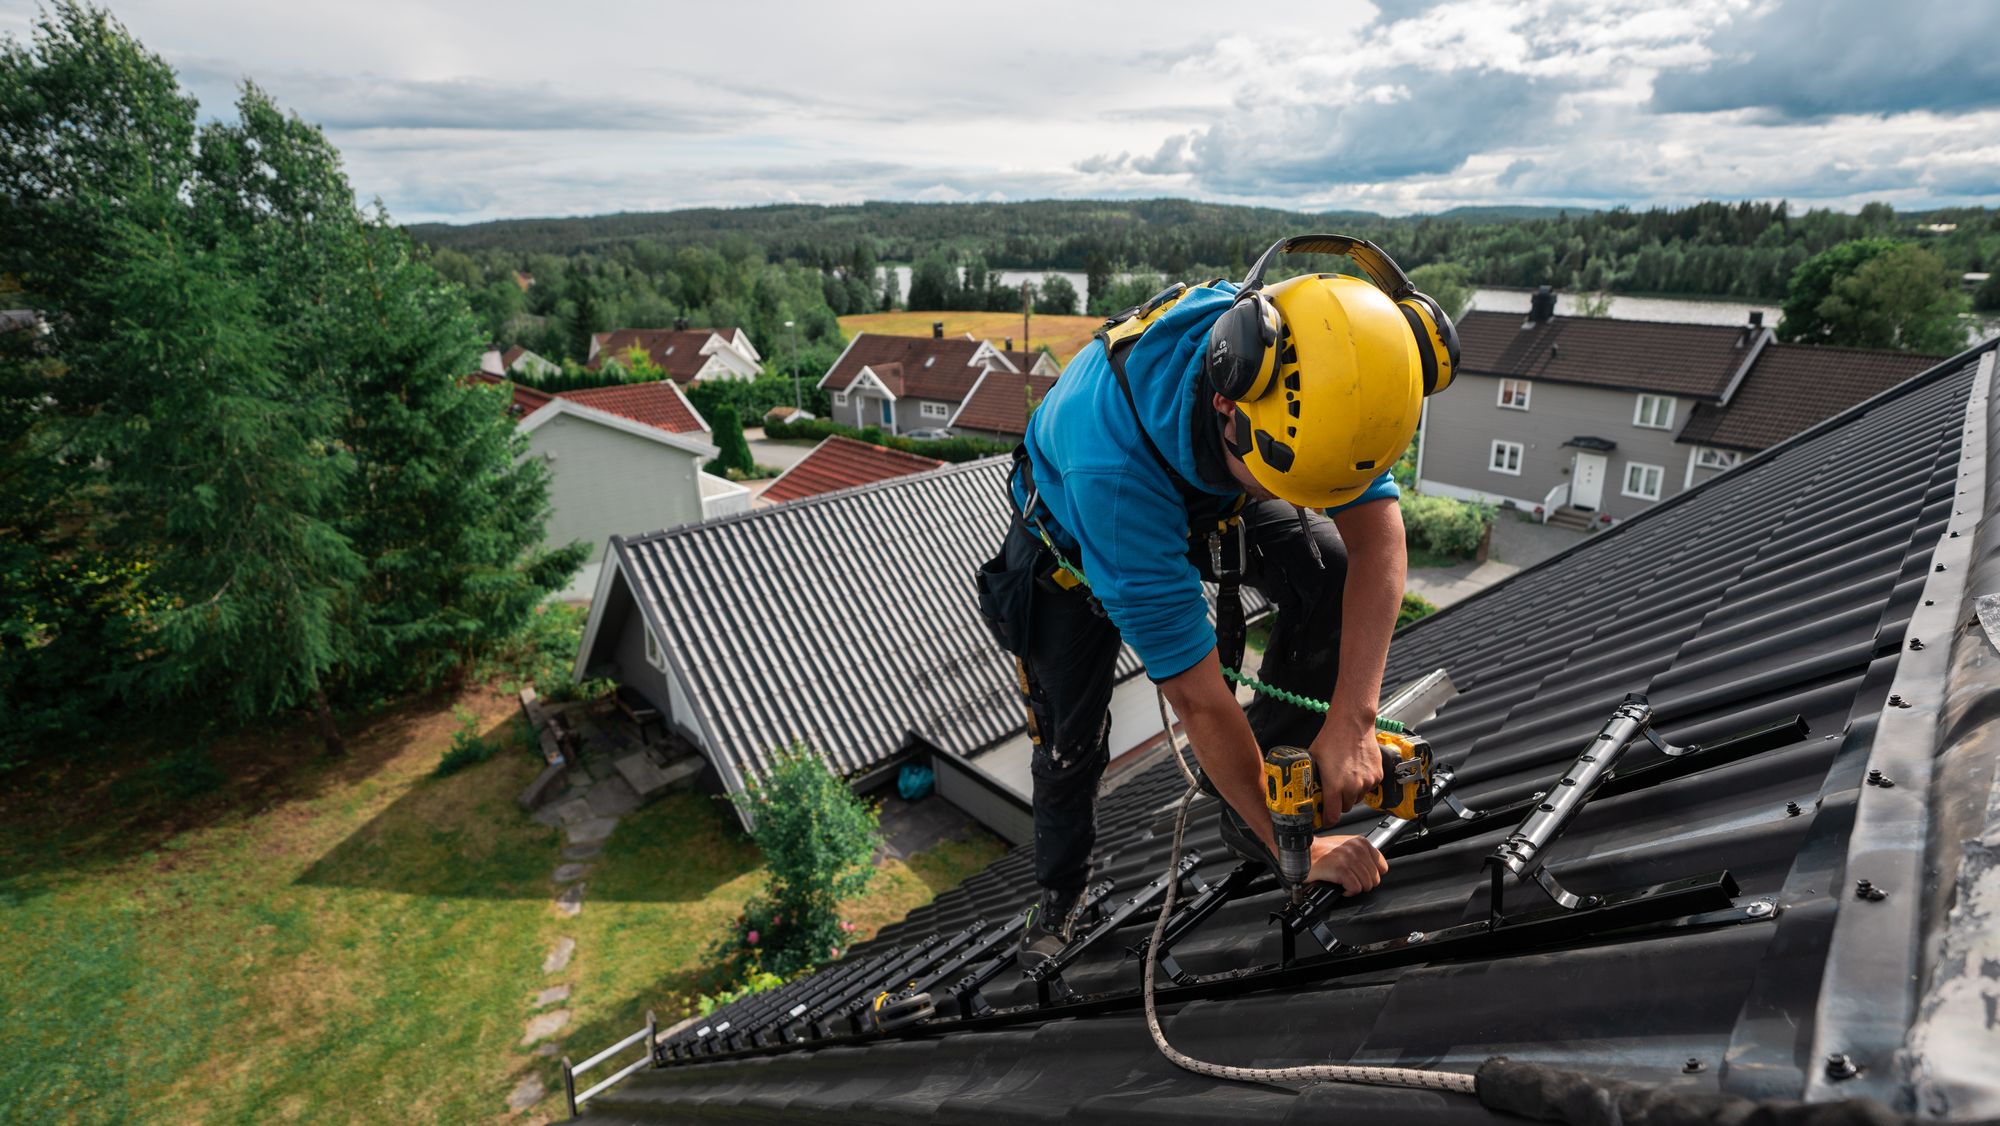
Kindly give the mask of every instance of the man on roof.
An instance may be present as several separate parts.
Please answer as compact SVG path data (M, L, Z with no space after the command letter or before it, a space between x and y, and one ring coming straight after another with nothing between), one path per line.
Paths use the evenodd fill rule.
M1260 257L1243 284L1177 285L1116 318L1069 364L1031 418L1010 485L1015 514L1002 551L980 574L981 608L1016 661L1031 733L1035 864L1042 895L1023 938L1025 960L1050 956L1070 940L1095 841L1095 795L1108 759L1109 707L1121 639L1131 645L1183 724L1210 790L1222 798L1222 838L1238 855L1273 865L1274 842L1261 791L1262 750L1279 744L1308 748L1324 788L1328 817L1345 812L1381 781L1374 725L1386 656L1402 596L1406 562L1397 486L1389 473L1416 430L1422 397L1449 384L1458 354L1448 317L1374 244L1340 235L1307 235L1281 241ZM1244 639L1238 584L1257 588L1277 609L1258 679L1272 688L1327 704L1324 714L1262 691L1243 709L1228 678L1239 672ZM1326 835L1315 841L1310 879L1340 884L1349 895L1374 888L1389 866L1364 837ZM1265 285L1272 259L1289 252L1347 254L1369 277L1309 273ZM1219 583L1216 623L1211 625L1201 581Z

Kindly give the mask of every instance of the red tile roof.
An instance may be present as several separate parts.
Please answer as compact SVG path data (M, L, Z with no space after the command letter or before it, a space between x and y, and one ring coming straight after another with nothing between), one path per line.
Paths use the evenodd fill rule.
M622 329L595 335L600 345L587 364L589 370L600 370L606 358L621 357L636 347L677 382L685 384L692 380L709 359L701 350L713 336L733 337L739 329L690 328L686 329Z
M1700 402L1676 441L1754 452L1774 445L1938 364L1938 359L1882 350L1774 343L1766 347L1727 406Z
M1461 370L1490 376L1519 377L1718 401L1749 354L1750 330L1743 327L1558 316L1526 330L1521 314L1473 311L1458 322L1462 348Z
M524 346L516 345L507 349L502 356L502 370L511 370L512 366L528 351Z
M945 464L940 461L835 435L825 439L803 459L788 469L761 493L760 499L774 504L928 471Z
M864 333L857 335L820 384L831 391L846 390L865 366L888 380L885 370L899 365L901 389L891 385L891 391L899 397L961 402L989 363L973 364L973 359L985 342L964 337L913 337Z
M561 392L560 398L675 433L693 433L706 431L705 427L670 379Z
M951 427L1012 435L1024 435L1031 404L1038 404L1056 382L1052 376L1022 375L996 370L988 374L969 395L950 423Z
M484 384L510 386L512 393L510 408L511 416L518 419L539 409L550 401L551 395L521 383L513 383L501 376L481 371L468 376L472 380Z

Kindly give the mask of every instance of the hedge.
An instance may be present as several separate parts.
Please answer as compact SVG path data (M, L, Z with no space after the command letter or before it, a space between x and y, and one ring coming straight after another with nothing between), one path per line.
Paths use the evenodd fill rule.
M1442 496L1405 492L1400 501L1406 533L1410 541L1440 554L1462 558L1473 557L1495 517L1495 509L1489 505L1465 502Z
M766 438L820 439L834 434L951 463L967 462L1010 452L1016 443L966 436L935 440L916 440L898 435L885 434L877 428L855 428L823 417L793 422L766 420L764 430Z

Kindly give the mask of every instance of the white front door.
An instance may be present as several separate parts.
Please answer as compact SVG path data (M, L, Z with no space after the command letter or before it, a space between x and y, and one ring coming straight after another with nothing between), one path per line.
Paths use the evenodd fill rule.
M1575 454L1573 462L1573 482L1571 504L1576 507L1594 511L1600 506L1608 459L1602 455L1580 451Z

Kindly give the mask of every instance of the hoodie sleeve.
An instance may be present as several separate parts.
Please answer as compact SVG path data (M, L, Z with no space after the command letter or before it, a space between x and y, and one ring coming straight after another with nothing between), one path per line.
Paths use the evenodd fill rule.
M1216 643L1199 577L1186 557L1186 515L1177 498L1150 474L1086 472L1072 474L1066 482L1074 508L1087 516L1076 523L1085 530L1078 535L1083 568L1095 596L1142 661L1150 679L1158 683L1187 670L1200 661Z

